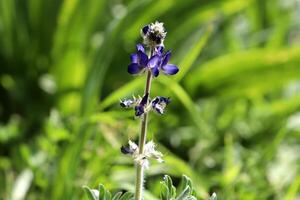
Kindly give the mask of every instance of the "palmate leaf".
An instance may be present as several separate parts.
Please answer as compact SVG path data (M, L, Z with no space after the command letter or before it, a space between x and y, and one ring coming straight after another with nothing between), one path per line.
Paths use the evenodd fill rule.
M170 176L166 175L165 174L164 179L161 183L161 192L160 196L161 200L195 200L199 199L196 196L195 191L194 191L192 182L190 178L184 175L183 174L182 179L180 185L177 190L175 186L173 186L172 180ZM209 200L217 200L217 196L216 193L213 193L209 198ZM176 190L179 194L177 196L176 194Z
M165 175L164 179L161 183L162 187L160 198L161 196L161 200L188 200L197 199L194 195L194 193L191 181L189 178L184 175L183 175L180 188L179 187L179 192L181 187L183 189L176 198L176 189L173 185L171 177L167 175Z
M99 194L97 190L91 189L87 186L83 186L83 188L89 199L90 200L98 200L99 196Z
M83 186L83 188L89 199L90 200L132 200L133 198L133 194L129 192L126 192L122 194L122 192L117 192L113 197L109 190L106 190L104 186L101 183L98 188L98 190L94 189L91 189L87 186Z

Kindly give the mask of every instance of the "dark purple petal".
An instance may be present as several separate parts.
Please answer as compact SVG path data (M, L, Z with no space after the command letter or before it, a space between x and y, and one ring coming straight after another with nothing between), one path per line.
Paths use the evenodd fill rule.
M133 154L133 150L128 147L121 146L120 150L121 150L122 153L126 155L127 154Z
M147 104L148 100L149 93L146 93L143 97L140 103L140 106L143 106Z
M158 67L153 67L155 68L151 68L152 73L154 77L157 77L159 75L159 71Z
M133 74L137 74L141 71L141 67L136 63L130 63L132 64L128 65L128 73Z
M135 52L135 54L131 54L130 57L132 63L138 63L138 56Z
M166 97L158 96L160 97L156 97L158 98L160 102L162 102L166 104L169 104L171 102L170 97Z
M155 56L152 56L148 62L148 66L147 64L148 68L153 68L157 67L159 60L159 56L157 55L153 55Z
M164 57L162 64L162 66L167 65L167 64L169 61L171 56L171 52L169 51L167 51Z
M144 48L142 44L138 44L136 45L137 51L145 52Z
M162 55L164 48L164 46L162 45L158 46L155 48L155 53L160 56Z
M138 51L137 55L138 53L139 63L139 64L143 66L147 66L148 61L148 57L144 52L140 51Z
M142 30L143 34L146 35L149 29L149 25L147 25L143 27Z
M157 97L153 100L152 99L152 104L153 108L159 101L159 98Z
M141 116L144 112L144 107L139 105L140 106L136 106L135 109L135 115L137 116Z
M172 75L176 74L179 70L177 66L172 64L168 64L163 66L162 65L162 69L165 74Z

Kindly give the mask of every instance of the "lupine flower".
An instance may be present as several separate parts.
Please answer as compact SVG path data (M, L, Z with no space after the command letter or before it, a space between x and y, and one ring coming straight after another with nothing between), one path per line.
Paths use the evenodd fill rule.
M156 65L152 68L152 72L153 76L157 77L159 74L160 69L164 74L171 75L172 75L176 74L179 70L177 66L173 64L168 64L169 61L171 56L171 52L169 51L168 51L165 53L163 53L163 46L157 46L159 47L155 48L156 55L160 56L159 57L159 61L158 65Z
M177 66L173 64L168 64L169 61L171 56L171 52L169 51L167 51L162 57L161 62L159 67L164 73L168 75L172 75L176 74L179 70Z
M171 56L171 52L169 50L165 53L163 53L164 48L162 47L164 46L157 46L155 49L154 54L149 60L148 57L145 53L144 48L142 44L138 44L137 47L137 53L131 55L131 64L128 65L128 72L131 74L138 74L143 73L146 69L151 70L152 73L155 78L159 75L160 70L165 74L169 75L173 75L177 73L179 70L177 66L173 64L168 64L169 61Z
M120 106L124 108L130 108L135 106L139 104L142 98L140 97L136 98L134 95L132 99L128 99L120 100Z
M162 153L156 150L155 149L155 143L152 141L149 142L145 145L144 152L143 154L139 154L139 150L138 145L133 142L130 139L129 141L129 147L121 147L121 152L127 155L131 155L136 163L146 168L149 168L149 163L148 159L151 158L152 158L158 161L157 162L161 163L163 162L162 155L163 157Z
M121 107L126 108L127 108L131 107L134 103L135 102L131 99L127 99L123 100L120 100L120 103Z
M140 116L145 113L145 108L148 102L148 98L149 94L148 92L147 95L146 93L140 102L139 105L135 106L135 114L136 116Z
M142 73L147 69L152 70L150 69L157 68L159 61L160 57L158 55L154 55L149 59L145 52L144 48L142 44L138 44L137 47L137 53L133 54L131 54L131 64L128 65L128 73L133 74L138 74Z
M129 147L125 147L123 146L121 147L121 151L122 153L128 155L126 154L133 155L134 153L138 153L138 147L135 143L130 140L129 141Z
M152 102L152 108L159 114L163 114L164 112L164 108L165 110L166 105L170 103L170 98L168 97L169 98L159 96L155 98Z
M144 42L144 44L150 47L154 47L158 45L162 45L167 33L163 25L164 24L157 21L154 23L152 23L143 27L141 30L141 34L143 38Z

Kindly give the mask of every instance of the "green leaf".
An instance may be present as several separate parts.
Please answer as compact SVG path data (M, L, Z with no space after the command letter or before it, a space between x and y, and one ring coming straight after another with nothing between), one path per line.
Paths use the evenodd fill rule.
M112 200L119 200L122 195L122 192L118 192L113 196Z
M169 198L169 191L167 186L165 182L161 182L161 187L160 196L161 200L168 200Z
M164 181L161 182L161 195L160 193L161 200L194 200L198 199L194 196L193 195L193 188L191 180L187 176L183 175L181 183L181 187L185 186L184 187L184 188L177 198L176 197L176 189L173 185L171 177L167 175L164 176Z
M171 198L175 198L176 194L176 189L173 185L171 177L167 175L165 175L164 179L168 188L169 194Z
M180 186L181 191L182 191L188 187L190 187L191 190L193 190L193 188L192 183L190 178L185 175L182 175L182 178Z
M187 186L176 199L177 200L186 200L186 199L190 194L191 192L191 188L188 186Z
M99 186L99 190L98 188L99 192L99 200L109 200L112 198L108 198L111 196L110 192L106 190L104 186L101 184Z
M87 186L83 186L83 188L89 199L90 200L98 200L98 195L96 194L96 190L91 189Z
M178 73L174 79L178 82L185 76L192 66L193 64L199 56L203 49L213 32L214 28L214 26L212 25L208 25L205 30L201 30L200 33L195 34L196 38L197 36L196 40L193 38L192 37L193 41L191 48L187 51L186 52L183 58L181 58L181 62L177 65L180 67L180 73Z
M129 192L126 192L126 193L122 195L122 197L118 200L129 200L133 199L133 194Z
M217 200L217 196L216 193L214 193L210 196L209 200Z

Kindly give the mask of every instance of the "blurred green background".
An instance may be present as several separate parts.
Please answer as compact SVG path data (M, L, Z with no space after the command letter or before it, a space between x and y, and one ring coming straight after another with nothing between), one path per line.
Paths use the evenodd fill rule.
M120 154L119 147L130 139L137 140L139 129L139 120L134 119L132 110L123 111L118 104L119 99L143 93L145 76L132 77L126 72L130 53L135 52L135 44L142 41L138 32L144 25L156 20L163 21L168 32L165 43L166 49L172 49L171 62L179 66L180 74L171 77L161 75L153 81L152 95L172 96L172 103L168 106L166 115L160 116L151 114L148 137L154 139L165 156L165 164L153 163L147 174L147 200L156 200L160 190L159 182L165 173L171 175L177 183L182 173L190 176L195 185L199 199L206 199L208 194L216 191L219 199L239 200L276 199L291 200L300 198L300 12L300 0L109 0L0 0L0 185L0 199L85 199L82 185L96 187L100 182L112 191L133 189L135 172L130 158Z

